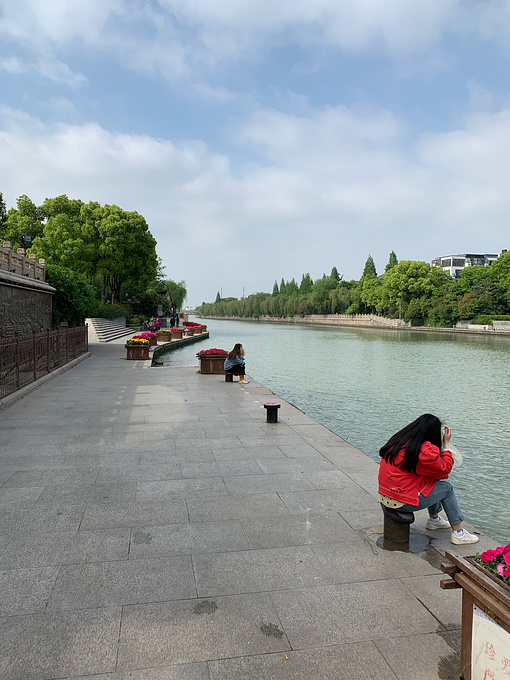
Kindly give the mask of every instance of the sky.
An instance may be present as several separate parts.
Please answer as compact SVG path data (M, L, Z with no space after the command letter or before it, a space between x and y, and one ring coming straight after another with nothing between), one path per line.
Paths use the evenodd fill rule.
M316 280L335 266L346 280L359 279L369 253L382 273L392 250L402 259L431 261L434 257L464 252L497 253L508 247L510 130L510 2L504 0L91 0L2 0L0 7L0 188L9 209L23 193L37 204L58 195L116 205L143 214L156 240L167 278L186 281L189 306L214 300L218 291L225 297L272 291L274 281L297 279L307 272Z

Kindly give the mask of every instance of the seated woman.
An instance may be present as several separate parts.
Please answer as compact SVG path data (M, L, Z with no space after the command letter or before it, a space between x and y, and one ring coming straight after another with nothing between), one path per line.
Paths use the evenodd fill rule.
M245 353L242 345L238 343L234 347L233 349L227 356L224 363L224 371L230 373L240 376L240 383L247 384L248 382L245 378Z
M449 427L444 427L444 434L441 443L441 421L434 415L424 414L392 436L380 450L381 462L379 472L379 490L381 503L404 512L412 512L427 508L430 516L425 527L429 530L452 528L451 544L469 544L478 542L479 538L462 528L461 523L464 519L456 498L453 487L450 482L446 481L456 458L459 465L461 461L460 454L450 445L451 431ZM438 515L443 507L449 522Z

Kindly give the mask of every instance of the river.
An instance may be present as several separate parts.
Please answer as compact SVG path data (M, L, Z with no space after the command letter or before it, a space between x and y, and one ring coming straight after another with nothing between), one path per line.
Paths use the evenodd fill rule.
M214 346L229 350L239 341L245 348L248 374L377 461L378 450L392 434L421 414L427 412L435 413L453 432L452 441L464 456L463 466L453 469L450 477L466 519L504 543L510 542L510 337L499 337L369 329L302 326L207 319L211 340L179 349L165 356L167 365L198 365L196 351Z

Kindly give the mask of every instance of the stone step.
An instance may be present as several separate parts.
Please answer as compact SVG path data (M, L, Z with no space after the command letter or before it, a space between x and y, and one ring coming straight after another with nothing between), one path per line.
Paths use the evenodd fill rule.
M84 321L89 327L89 342L108 342L125 336L132 335L136 333L133 329L129 329L117 323L101 318L89 318Z

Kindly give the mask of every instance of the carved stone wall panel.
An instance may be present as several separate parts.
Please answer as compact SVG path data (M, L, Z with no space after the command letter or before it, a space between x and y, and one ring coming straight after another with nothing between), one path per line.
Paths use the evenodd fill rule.
M23 334L29 333L33 330L39 331L51 328L52 320L52 293L44 291L7 285L0 283L0 337L10 337L16 332Z

